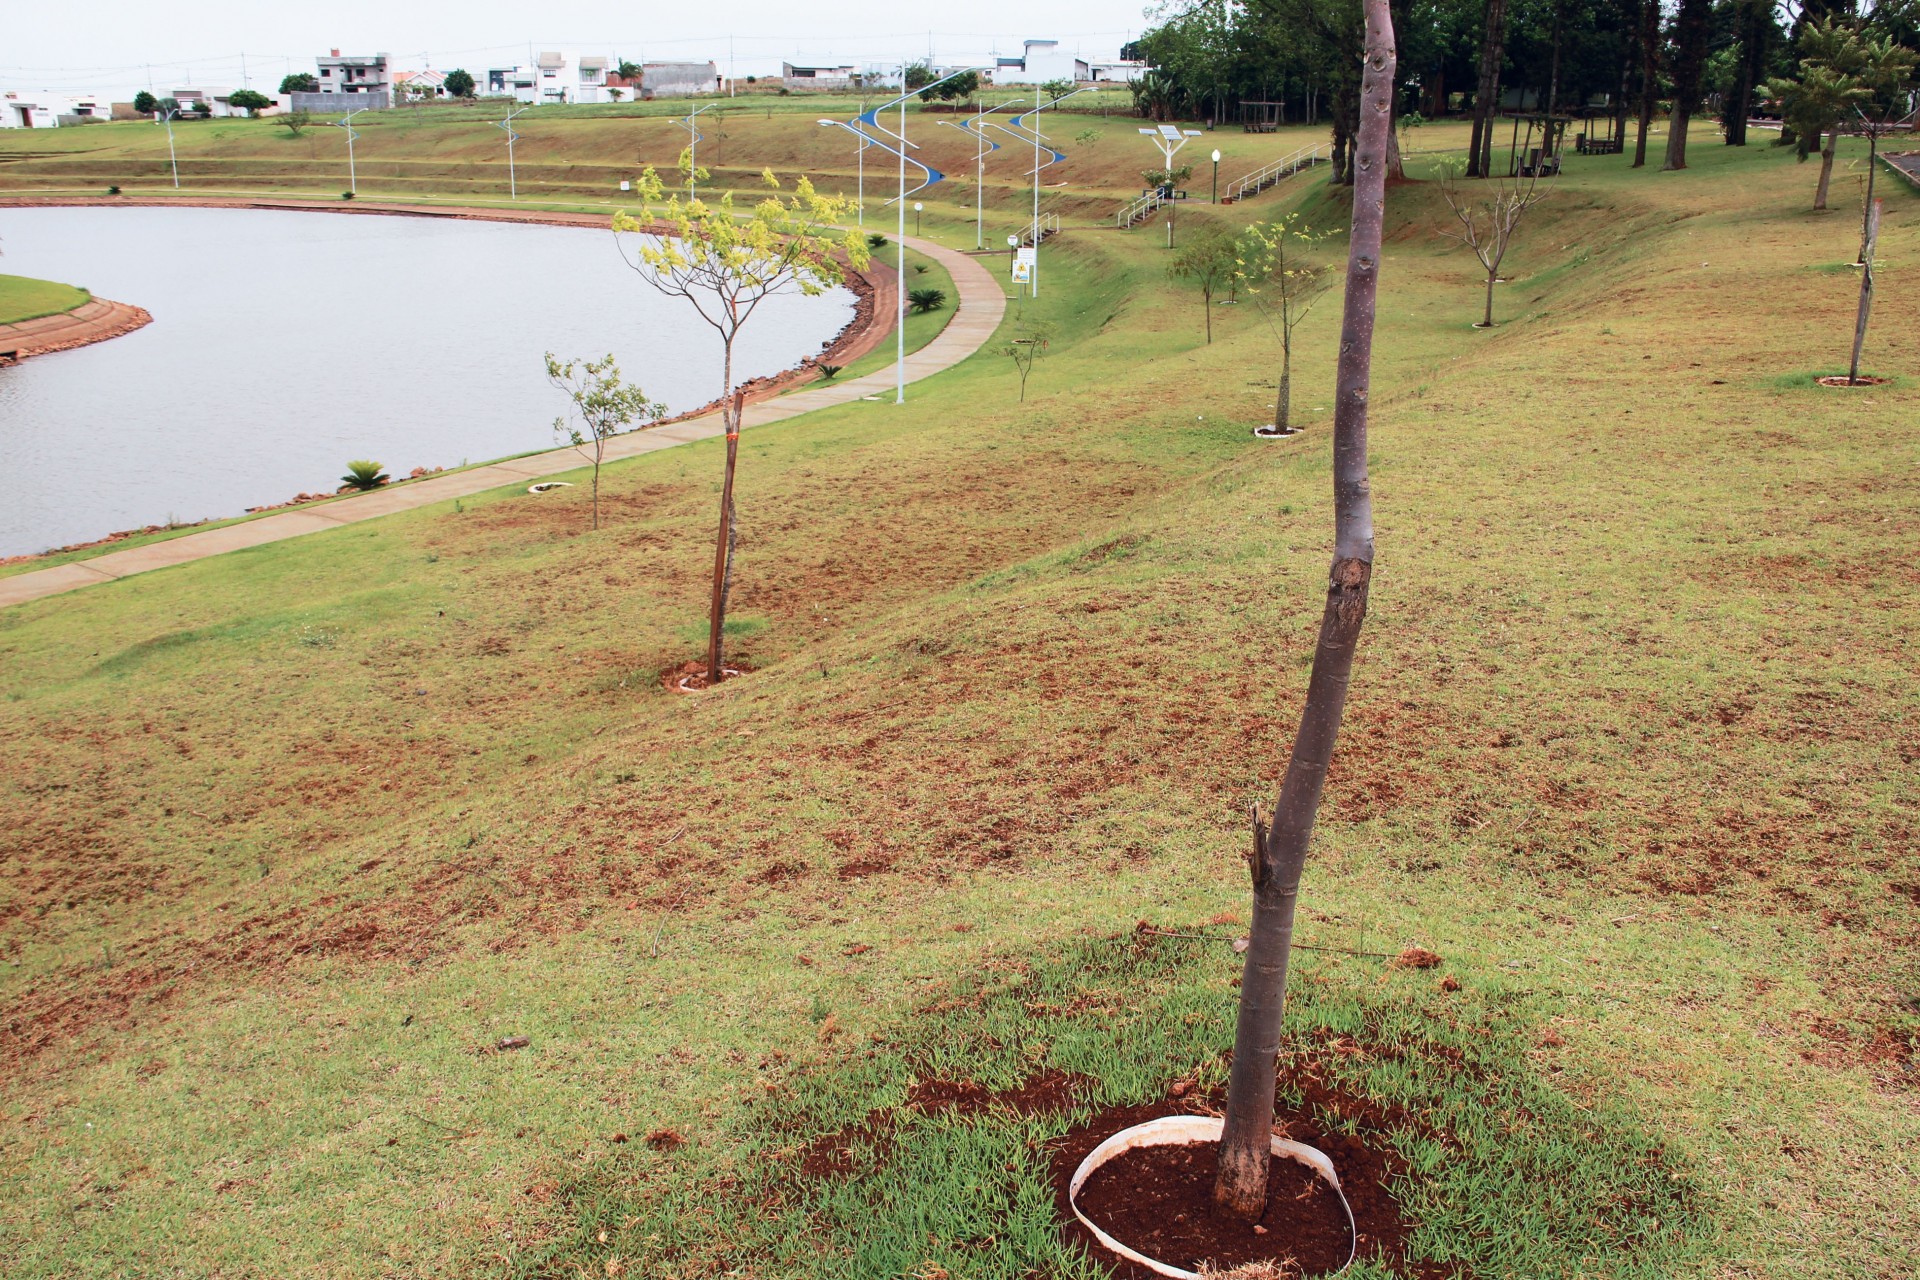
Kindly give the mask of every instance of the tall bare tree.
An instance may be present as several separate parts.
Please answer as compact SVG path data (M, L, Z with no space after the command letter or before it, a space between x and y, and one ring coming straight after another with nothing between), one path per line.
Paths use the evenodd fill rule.
M1364 0L1365 56L1360 95L1345 302L1338 361L1334 429L1335 539L1327 596L1303 714L1269 826L1254 815L1252 838L1253 917L1242 980L1234 1056L1214 1193L1217 1203L1247 1220L1258 1218L1266 1204L1276 1074L1296 902L1322 790L1339 729L1360 630L1365 617L1373 556L1373 535L1367 463L1368 392L1384 215L1387 154L1392 124L1396 50L1388 0Z
M1659 73L1660 0L1641 0L1636 36L1640 54L1640 76L1636 139L1632 168L1644 167L1648 138L1659 95Z

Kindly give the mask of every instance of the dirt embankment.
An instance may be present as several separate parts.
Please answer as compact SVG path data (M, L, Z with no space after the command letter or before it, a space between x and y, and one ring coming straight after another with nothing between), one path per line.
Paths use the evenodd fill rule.
M100 298L94 298L69 312L0 326L0 364L86 345L130 333L152 322L151 314L139 307Z

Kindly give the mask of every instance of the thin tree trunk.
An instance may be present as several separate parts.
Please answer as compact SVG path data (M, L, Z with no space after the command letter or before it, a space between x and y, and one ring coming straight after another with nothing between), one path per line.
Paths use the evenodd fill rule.
M709 687L723 681L723 630L730 585L735 516L733 494L737 463L741 397L731 391L731 337L729 333L723 363L723 379L730 392L722 407L726 430L726 455L713 575L707 660Z
M1831 173L1836 151L1837 130L1827 130L1821 155L1821 166L1815 200L1813 207L1815 211L1823 211L1827 208Z
M1288 430L1290 423L1291 345L1291 327L1283 309L1282 326L1282 339L1283 355L1276 402L1275 427L1282 435Z
M1367 463L1367 415L1371 356L1385 198L1385 157L1396 65L1393 28L1387 0L1365 0L1366 54L1343 322L1338 360L1334 426L1335 547L1321 628L1300 725L1269 830L1255 818L1253 836L1254 911L1243 973L1233 1062L1214 1193L1216 1202L1245 1219L1256 1219L1265 1208L1276 1074L1295 906L1322 789L1340 725L1359 633L1365 616L1373 555L1373 537Z
M1877 164L1877 131L1870 128L1868 132L1870 150L1863 207L1862 240L1856 263L1864 265L1868 262L1875 225L1874 192Z
M1545 107L1544 114L1549 117L1548 128L1551 133L1551 118L1555 112L1559 85L1562 45L1562 17L1560 5L1556 4L1553 11L1552 44L1548 92Z
M1849 372L1849 385L1858 384L1861 355L1870 317L1874 285L1872 259L1880 218L1880 201L1872 201L1868 208L1861 286L1856 325Z
M1483 41L1476 93L1467 177L1489 177L1483 155L1488 153L1486 144L1493 127L1493 119L1497 104L1499 70L1504 56L1504 20L1507 0L1487 0Z
M1207 345L1211 345L1211 296L1210 291L1203 290L1203 309L1205 313L1205 340Z
M598 527L598 497L602 451L604 446L604 441L597 442L594 462L592 482L591 525L592 530L597 531Z
M1485 309L1483 321L1481 327L1491 328L1494 324L1493 313L1495 286L1497 282L1497 269L1489 269L1487 277L1485 293Z
M1658 95L1657 52L1660 0L1644 0L1638 34L1641 50L1640 97L1635 153L1631 168L1643 167L1646 159L1647 144Z

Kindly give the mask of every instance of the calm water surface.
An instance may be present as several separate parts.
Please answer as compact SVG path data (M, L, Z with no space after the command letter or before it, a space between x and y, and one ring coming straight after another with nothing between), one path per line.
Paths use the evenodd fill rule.
M719 341L684 302L660 298L622 263L609 231L400 217L222 209L0 209L0 271L73 283L151 311L155 322L133 334L0 370L0 556L34 552L148 524L218 517L335 486L349 459L376 459L398 478L416 467L450 466L549 447L566 400L545 380L542 354L618 357L624 375L675 412L696 407L719 394ZM853 318L853 295L839 289L822 298L775 297L741 336L736 377L774 373L816 353Z

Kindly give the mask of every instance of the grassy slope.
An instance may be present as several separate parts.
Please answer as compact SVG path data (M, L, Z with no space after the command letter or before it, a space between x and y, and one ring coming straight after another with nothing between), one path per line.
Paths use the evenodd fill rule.
M90 296L86 290L55 282L10 275L0 275L0 325L65 313L85 304Z
M704 444L613 468L611 526L585 535L582 498L507 494L242 554L0 614L4 973L8 1050L0 1247L23 1273L456 1271L532 1246L599 1267L604 1249L579 1223L611 1223L615 1238L677 1165L607 1139L672 1124L723 1174L767 1080L885 1028L948 976L1146 917L1188 923L1242 910L1242 806L1269 788L1292 728L1324 563L1332 305L1307 321L1302 440L1256 444L1273 354L1246 306L1223 315L1206 349L1149 236L1086 230L1058 242L1041 306L1063 329L1020 408L1004 361L986 355L929 383L905 408L859 404L749 436L738 608L759 675L699 701L660 693L652 674L692 653L716 450ZM1897 1275L1916 1225L1910 995L1916 989L1912 654L1915 523L1896 482L1916 468L1908 387L1839 394L1780 384L1781 372L1836 363L1851 321L1849 220L1805 215L1809 177L1780 154L1702 146L1683 176L1576 160L1515 251L1500 331L1478 334L1471 271L1441 240L1430 188L1396 190L1375 396L1381 575L1309 893L1308 940L1371 949L1434 945L1465 984L1460 1013L1520 998L1526 1015L1496 1034L1573 1105L1637 1119L1683 1169L1721 1230L1667 1255L1600 1253L1584 1274ZM1914 303L1884 286L1870 363L1901 371ZM1889 257L1900 257L1913 200L1890 192ZM534 1037L527 1052L476 1052L514 1031ZM1354 1000L1388 997L1355 963ZM1474 1248L1518 1247L1516 1219ZM938 208L957 243L969 211Z

